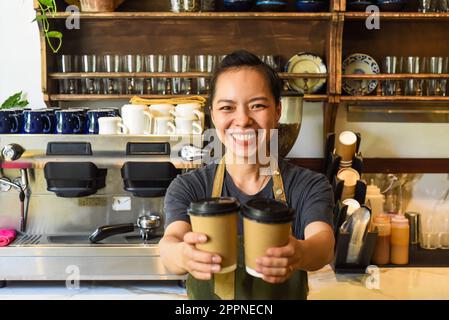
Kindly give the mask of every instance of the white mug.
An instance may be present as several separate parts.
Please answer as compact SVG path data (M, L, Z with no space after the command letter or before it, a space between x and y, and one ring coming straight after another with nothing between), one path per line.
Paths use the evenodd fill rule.
M128 130L126 126L122 123L122 119L119 117L101 117L98 119L99 129L99 134L127 134Z
M174 124L173 123L173 118L171 117L157 117L153 118L154 123L153 130L153 134L160 135L171 135L176 133L176 128Z
M170 112L172 115L176 117L191 117L192 115L196 116L196 119L201 121L201 126L204 127L204 121L205 117L204 112L201 111L201 105L197 103L188 103L184 104L179 104L177 105L175 110Z
M156 105L151 105L149 106L150 112L154 117L167 117L171 115L171 111L173 111L175 110L175 106L171 104L154 104Z
M146 105L124 105L121 110L122 119L124 124L128 130L129 134L137 134L135 135L144 134L149 134L150 128L151 119L152 117Z
M193 116L187 117L177 117L175 118L176 128L176 133L179 134L201 134L203 130L202 131L202 127L198 122L197 117L192 115Z

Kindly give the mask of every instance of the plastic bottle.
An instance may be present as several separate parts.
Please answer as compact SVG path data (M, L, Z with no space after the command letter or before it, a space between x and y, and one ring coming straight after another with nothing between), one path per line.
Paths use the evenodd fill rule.
M391 223L391 263L400 265L404 264L408 264L409 260L409 222L407 218L400 214L398 214L392 218Z
M384 212L383 207L385 201L385 197L381 193L380 189L374 184L373 180L371 180L371 184L367 186L366 196L365 201L366 205L370 207L371 211L372 221L380 214Z
M383 214L379 214L373 221L373 229L378 229L378 235L374 251L372 258L372 263L378 265L384 265L390 263L390 252L391 230L391 226L390 219L387 215Z

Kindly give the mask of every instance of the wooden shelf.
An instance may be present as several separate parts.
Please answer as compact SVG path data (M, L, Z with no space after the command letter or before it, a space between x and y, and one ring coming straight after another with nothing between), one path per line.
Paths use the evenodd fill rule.
M410 74L404 73L406 74L362 74L364 75L358 74L343 74L342 77L344 79L367 80L397 80L420 79L442 79L449 78L449 74Z
M360 101L360 102L364 101L393 102L418 102L422 101L435 102L449 102L449 96L371 96L341 96L340 99L342 101L356 102Z
M290 20L332 20L332 13L328 12L319 13L289 12L284 13L280 12L214 12L182 13L160 12L122 12L100 13L91 13L81 12L78 16L82 19L100 20L121 19L173 19L178 20L189 19L187 20L196 19L200 20L205 19L230 19L234 20L243 19ZM48 16L49 19L65 19L72 16L71 13L59 12L52 16Z
M199 72L185 72L181 73L167 72L155 73L143 72L137 73L119 72L115 73L101 72L88 73L84 72L74 72L72 73L49 73L48 76L54 79L71 79L94 78L189 78L206 77L210 77L213 75L211 73ZM329 74L295 73L278 73L279 77L283 79L308 78L327 78Z
M114 100L129 100L137 94L130 94L132 95L124 94L113 95L99 94L51 94L44 96L44 100L49 101L92 101L99 100L103 101ZM188 98L193 95L137 95L138 96L147 99L154 99L177 98ZM309 94L304 96L304 100L311 102L321 102L329 100L327 95ZM197 96L201 96L208 99L208 95L194 95Z
M377 14L381 19L388 20L403 20L407 21L418 20L449 20L449 13L431 13L409 12L380 12ZM346 20L364 20L371 16L375 16L375 14L368 13L364 12L345 12L344 16Z

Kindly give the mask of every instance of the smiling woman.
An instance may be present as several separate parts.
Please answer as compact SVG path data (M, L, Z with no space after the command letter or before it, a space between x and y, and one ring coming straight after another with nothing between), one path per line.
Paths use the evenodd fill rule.
M319 269L333 259L334 238L331 226L333 203L331 188L326 178L322 175L287 163L269 148L271 139L277 136L272 133L278 126L281 113L280 93L281 89L280 82L276 72L254 55L246 51L237 51L225 57L212 78L210 95L212 119L219 139L224 144L226 151L222 160L177 177L170 186L165 197L166 228L164 236L160 243L160 253L164 264L172 272L179 274L190 273L186 288L190 299L305 299L307 295L307 271ZM291 236L285 246L268 248L264 256L256 260L256 272L261 278L247 274L243 257L242 232L243 227L242 218L238 217L238 258L236 270L223 276L221 272L224 258L215 252L204 251L197 248L212 240L208 234L192 232L191 222L187 210L191 203L212 197L233 197L243 204L254 198L275 199L285 203L294 210ZM231 242L231 230L224 230ZM261 161L261 155L268 158L268 162ZM228 290L222 290L226 285Z

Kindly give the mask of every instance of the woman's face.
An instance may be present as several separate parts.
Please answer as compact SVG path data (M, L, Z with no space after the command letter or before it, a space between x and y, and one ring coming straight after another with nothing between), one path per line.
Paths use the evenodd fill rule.
M268 83L268 82L258 69L247 67L229 70L221 74L217 80L214 99L212 102L212 111L211 116L219 138L225 146L227 150L232 152L237 158L247 158L255 155L260 145L269 141L270 129L276 129L281 113L281 107L276 105Z

